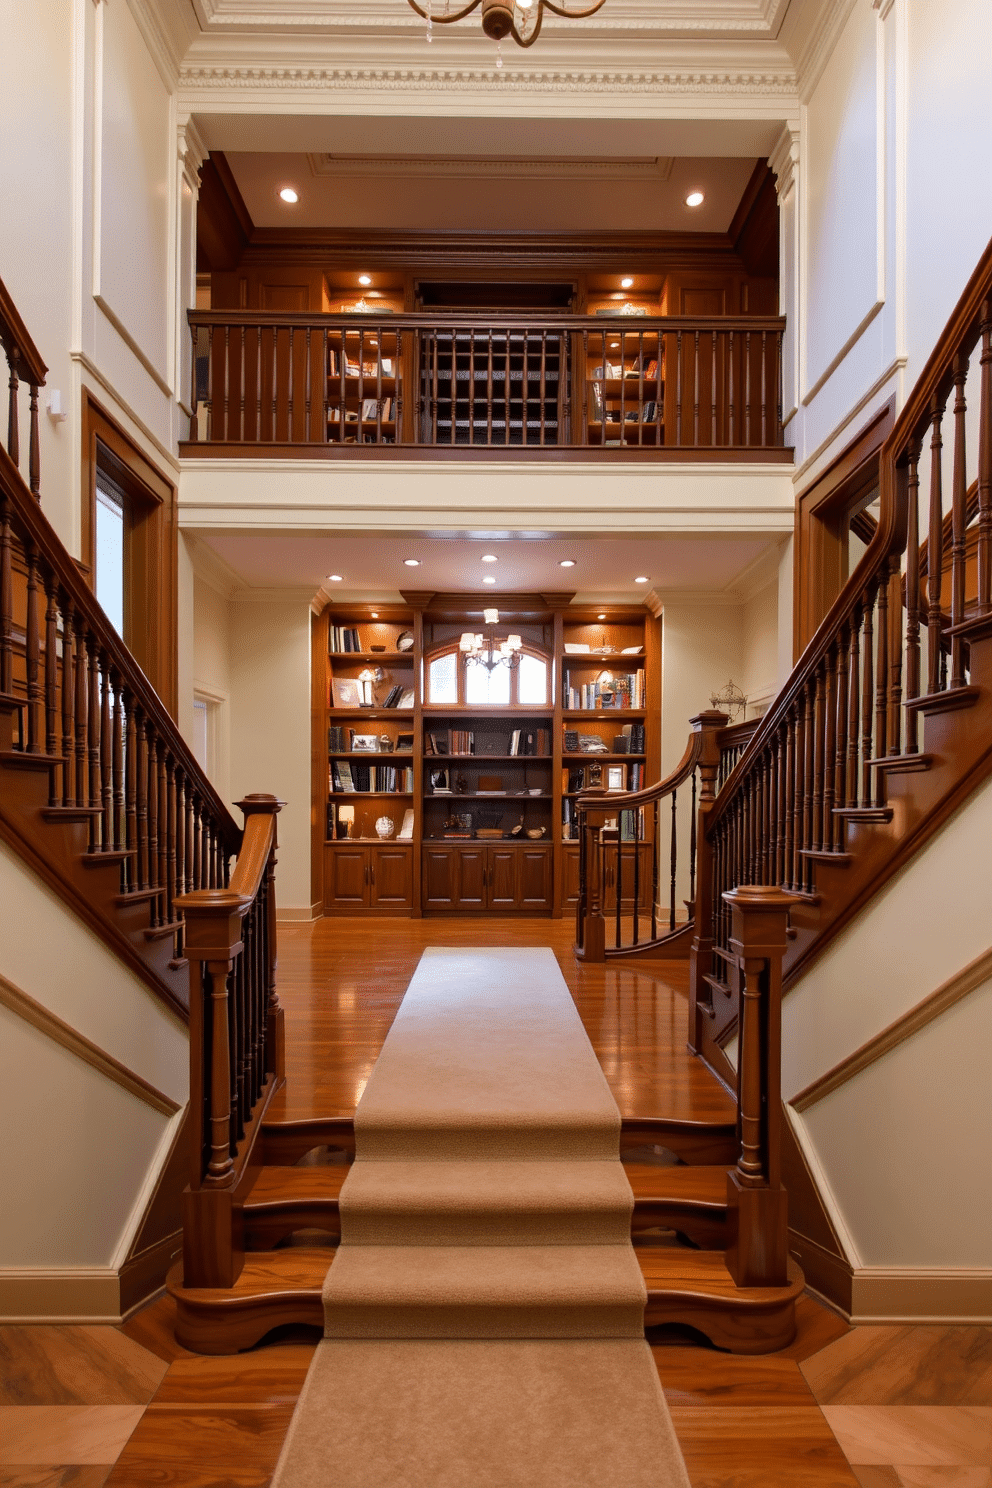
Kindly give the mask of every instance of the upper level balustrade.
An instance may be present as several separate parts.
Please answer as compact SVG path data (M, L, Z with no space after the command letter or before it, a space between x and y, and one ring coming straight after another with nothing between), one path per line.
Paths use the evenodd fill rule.
M299 456L302 452L380 458L390 450L413 450L557 450L559 458L611 451L605 458L791 460L783 445L781 393L783 318L751 317L548 317L544 319L456 314L318 315L229 311L190 311L194 390L189 439L182 453Z

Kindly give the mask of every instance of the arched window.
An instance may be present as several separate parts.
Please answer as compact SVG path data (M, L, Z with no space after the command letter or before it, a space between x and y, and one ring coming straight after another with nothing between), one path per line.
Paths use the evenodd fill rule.
M519 655L519 665L511 670L501 662L491 669L473 662L460 652L457 640L446 644L427 657L425 703L436 706L509 707L517 706L547 708L550 704L551 669L550 656L525 643Z

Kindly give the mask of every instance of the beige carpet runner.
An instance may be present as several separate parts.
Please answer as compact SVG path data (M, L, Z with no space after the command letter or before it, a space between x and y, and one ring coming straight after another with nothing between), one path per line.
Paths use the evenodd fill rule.
M632 1196L619 1159L620 1116L551 950L429 949L418 966L356 1112L356 1159L341 1193L342 1240L324 1285L325 1338L317 1350L273 1480L278 1488L688 1488L688 1480L643 1330L644 1284L629 1240Z

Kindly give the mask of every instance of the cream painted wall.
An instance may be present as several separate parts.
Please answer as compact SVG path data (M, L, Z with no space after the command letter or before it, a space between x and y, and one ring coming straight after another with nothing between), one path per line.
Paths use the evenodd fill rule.
M231 736L232 714L231 647L231 607L229 601L199 575L194 574L192 616L193 644L192 689L210 699L212 719L213 758L209 772L214 785L224 801L231 801Z
M801 104L798 179L787 201L783 229L782 305L790 320L786 357L786 405L798 391L799 408L786 433L796 447L800 484L804 486L895 392L900 403L912 387L989 239L992 224L982 183L987 175L988 129L983 102L992 86L992 12L985 0L957 0L945 7L904 0L876 6L869 0L856 0L835 49Z
M754 717L753 704L767 704L778 690L779 682L779 591L778 579L776 575L765 587L745 601L740 608L741 642L741 676L739 684L749 700L748 717Z
M6 120L0 150L0 176L6 208L0 215L0 274L49 370L46 387L58 389L68 405L74 378L69 352L72 339L73 265L75 231L73 219L73 31L68 0L50 0L40 7L19 0L0 0L0 91ZM73 469L78 441L78 418L57 425L44 415L40 421L44 510L65 543L77 553L77 524L72 492L79 487ZM27 478L27 390L21 396L22 471Z
M83 1268L114 1265L141 1216L145 1196L167 1154L175 1121L153 1110L8 1011L0 1007L0 1074L8 1109L17 1112L16 1139L0 1145L0 1273L19 1267ZM185 1028L51 892L28 871L5 844L0 844L0 974L90 1040L183 1106L188 1096L188 1044Z
M278 820L279 847L276 883L277 905L281 911L311 912L310 864L311 839L310 606L297 599L290 603L233 601L230 607L231 791L234 800L249 792L269 792L287 802Z
M850 1246L852 1264L867 1266L992 1266L988 1216L992 1209L992 1115L987 1098L987 1052L992 1031L992 991L987 986L971 994L948 1013L794 1121ZM783 1010L783 1094L788 1099L913 1007L988 948L992 909L992 884L987 871L988 843L992 829L992 783L985 785L911 863L876 898L785 999Z

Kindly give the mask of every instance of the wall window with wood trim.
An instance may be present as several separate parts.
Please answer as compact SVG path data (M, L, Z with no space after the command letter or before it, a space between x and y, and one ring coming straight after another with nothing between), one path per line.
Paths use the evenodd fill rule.
M174 717L178 699L177 654L177 508L175 488L87 391L83 395L81 567L104 610Z

